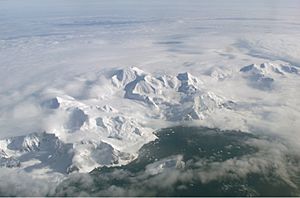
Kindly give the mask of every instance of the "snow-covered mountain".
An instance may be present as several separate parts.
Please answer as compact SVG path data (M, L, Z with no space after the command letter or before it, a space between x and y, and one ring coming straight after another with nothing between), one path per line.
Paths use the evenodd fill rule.
M20 161L14 158L15 157L10 157L2 150L0 150L0 167L6 167L10 168L15 167L20 167Z
M99 166L116 166L128 163L136 158L139 148L156 138L152 131L176 125L191 125L202 126L224 130L239 130L248 132L274 134L287 139L291 145L299 145L300 111L300 69L300 49L299 2L292 0L263 1L259 0L245 1L228 0L225 4L212 1L176 1L172 0L156 1L87 1L83 0L65 1L44 1L40 4L35 0L20 1L16 0L0 1L0 188L0 194L22 196L43 196L48 195L43 188L55 188L44 181L51 181L55 185L70 174L88 172ZM168 168L169 162L162 162L153 169Z
M14 137L2 140L1 147L3 151L1 154L1 164L6 163L6 166L14 166L11 162L15 162L16 166L25 167L27 162L34 159L40 161L25 168L40 168L44 166L48 166L55 171L66 173L72 171L90 171L97 166L108 165L115 165L126 163L134 158L136 150L142 145L155 137L152 133L156 127L148 127L144 123L147 119L147 115L140 117L133 115L136 113L143 114L146 110L152 120L153 118L175 122L178 121L197 119L202 119L211 112L222 108L229 109L227 104L232 103L223 97L217 95L212 92L206 91L202 86L204 82L187 72L178 74L177 76L166 75L156 76L135 67L130 67L111 72L114 74L106 80L111 83L104 85L109 87L116 93L112 95L112 100L100 101L79 100L67 95L60 95L46 94L49 98L42 96L40 105L42 109L49 111L52 116L51 120L60 120L59 124L49 129L45 129L48 133L34 133L24 136ZM116 101L123 107L132 108L133 112L115 107L116 103L114 97L121 94L121 98ZM132 146L135 147L132 154L125 151Z
M185 120L188 118L193 119L199 119L207 112L222 108L228 108L226 104L233 103L220 96L218 96L214 93L210 91L206 91L202 81L188 72L180 73L176 76L165 75L159 76L154 76L134 67L130 67L119 71L117 75L112 76L112 81L114 85L124 90L124 98L140 102L144 105L156 108L160 113L160 117L166 120L178 121Z
M181 72L175 75L165 74L160 75L144 71L136 67L125 67L102 74L89 84L85 91L88 95L83 98L77 98L68 94L56 87L37 94L37 100L42 111L47 112L48 116L43 120L45 127L39 132L33 132L27 135L7 138L0 141L0 167L12 167L29 171L35 171L46 169L57 173L66 174L73 172L88 172L99 166L115 166L125 164L136 158L138 149L146 143L156 138L153 132L162 125L167 126L185 123L196 122L201 125L207 123L218 124L221 115L226 122L236 119L243 121L251 115L252 109L246 109L246 103L239 98L227 97L213 91L207 84L207 75L193 75L188 72ZM219 69L209 73L210 78L221 80L221 83L239 78L245 79L249 86L263 90L272 88L274 81L280 81L281 77L287 79L299 75L298 69L290 66L266 63L259 65L254 64L243 67L239 70L228 75L217 75L223 70ZM101 83L96 79L102 79ZM221 79L214 77L221 76ZM109 94L105 91L109 90Z
M64 143L60 140L53 134L44 132L42 133L32 133L28 135L9 138L0 141L1 149L5 151L7 155L6 159L10 159L9 162L12 163L14 159L14 163L17 165L9 165L12 167L17 167L24 168L28 170L38 169L42 169L44 167L49 167L52 171L57 172L64 173L71 164L71 160L73 156L72 144L68 144ZM33 163L28 163L30 161Z
M244 77L248 79L250 85L258 89L272 89L274 85L275 78L282 77L284 77L289 74L299 74L299 72L297 68L292 66L286 65L277 65L270 63L264 63L260 65L253 64L246 66L240 69L240 70L244 75Z

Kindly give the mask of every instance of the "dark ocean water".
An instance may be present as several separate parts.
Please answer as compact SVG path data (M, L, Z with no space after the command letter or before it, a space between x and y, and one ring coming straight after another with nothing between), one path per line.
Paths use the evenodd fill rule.
M138 158L127 165L119 167L105 167L97 168L88 175L79 175L63 182L57 189L57 195L79 196L295 196L300 195L299 190L300 185L299 178L299 157L295 154L284 144L279 140L275 138L266 137L235 131L221 131L217 129L186 127L175 127L163 129L157 132L158 139L143 146L140 150Z

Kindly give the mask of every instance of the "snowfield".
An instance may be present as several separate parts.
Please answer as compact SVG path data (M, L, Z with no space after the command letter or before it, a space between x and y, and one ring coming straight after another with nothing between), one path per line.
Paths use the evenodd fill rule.
M265 133L282 137L296 147L299 147L300 109L300 71L299 2L290 0L238 2L233 0L224 3L220 1L182 1L140 2L135 0L108 2L77 0L73 2L63 1L48 1L44 4L34 0L30 0L26 3L14 0L10 1L0 0L0 161L0 183L5 183L3 177L8 178L6 186L0 184L0 192L8 187L12 188L11 195L43 195L48 193L47 185L53 186L69 175L77 172L86 173L100 166L118 166L128 163L137 157L138 150L145 144L155 139L154 131L164 127L187 125L214 127L224 130L231 129L254 133ZM179 155L161 164L156 164L146 170L153 174L161 168L172 168L182 163ZM27 185L36 185L39 190L34 189L25 192L26 185L17 185L24 178L33 178ZM15 180L16 175L20 175L20 181Z

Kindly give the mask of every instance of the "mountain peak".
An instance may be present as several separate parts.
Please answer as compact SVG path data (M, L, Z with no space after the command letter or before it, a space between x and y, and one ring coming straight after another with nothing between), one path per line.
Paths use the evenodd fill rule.
M145 74L146 73L142 70L136 67L126 67L128 68L121 69L116 71L112 77L112 82L115 86L120 87L121 87L136 79L139 76L141 76Z

